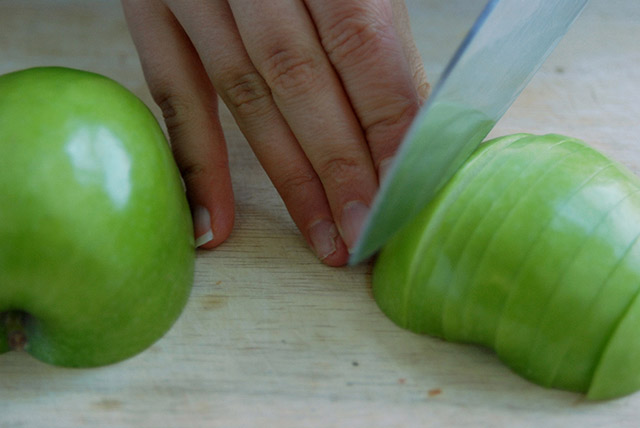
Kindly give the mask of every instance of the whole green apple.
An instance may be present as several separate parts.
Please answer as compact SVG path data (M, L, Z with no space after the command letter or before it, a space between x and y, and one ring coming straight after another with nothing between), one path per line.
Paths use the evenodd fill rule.
M377 303L392 320L403 327L449 340L474 343L489 347L516 372L541 385L588 393L588 398L601 399L621 396L640 389L640 212L640 179L627 169L578 140L558 135L541 136L518 134L495 139L482 145L413 222L394 238L381 252L373 271L373 290Z
M133 356L149 346L168 330L180 314L190 294L195 256L191 218L182 183L163 132L152 114L138 98L113 80L90 72L54 67L44 67L20 71L0 76L0 352L21 347L40 360L56 365L82 367L105 365Z

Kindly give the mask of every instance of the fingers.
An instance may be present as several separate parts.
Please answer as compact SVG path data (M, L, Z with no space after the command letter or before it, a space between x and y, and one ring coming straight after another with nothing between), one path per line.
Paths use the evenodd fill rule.
M348 249L354 245L378 186L378 181L428 91L424 69L410 33L407 10L402 0L207 0L122 0L152 93L163 110L178 162L185 177L198 233L207 236L206 226L211 223L214 237L206 246L214 246L229 233L232 224L233 204L224 140L217 115L216 93L223 99L284 201L293 219L319 257L331 266L347 263Z
M123 6L133 39L137 47L147 82L154 98L162 110L170 137L174 156L183 176L194 219L196 243L205 248L211 248L223 242L229 235L233 226L234 204L225 143L218 115L216 94L200 61L196 52L176 19L162 2L153 0L123 0Z
M348 248L354 245L369 207L377 189L377 179L365 137L340 80L324 51L317 37L314 25L303 3L298 0L286 0L275 2L267 2L260 0L229 0L230 5L246 50L252 62L269 87L275 104L280 111L321 181L339 231Z
M284 118L274 100L270 88L249 57L226 2L213 0L209 2L197 2L179 1L169 5L183 24L200 55L212 82L234 116L238 124L287 206L292 218L320 259L330 266L344 265L348 259L347 248L340 236L321 180Z
M320 36L323 47L339 75L365 133L378 174L383 173L428 92L428 86L420 58L411 36L406 8L403 2L398 0L305 0Z

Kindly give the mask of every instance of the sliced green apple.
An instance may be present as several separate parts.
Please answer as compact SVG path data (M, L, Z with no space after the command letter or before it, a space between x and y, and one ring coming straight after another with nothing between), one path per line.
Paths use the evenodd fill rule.
M473 182L474 175L490 166L491 157L476 156L465 165L467 169L472 170L471 174L455 176L454 180L464 180L461 185L448 187L437 195L435 203L431 204L407 227L382 250L393 255L402 252L405 256L381 257L375 267L374 280L386 284L392 281L397 283L398 287L374 287L374 293L379 293L375 299L384 306L383 310L393 318L396 323L417 332L427 333L438 336L442 336L441 304L447 291L447 285L451 283L452 271L448 268L446 260L436 257L443 252L442 247L447 240L449 227L441 226L456 219L448 214L452 205L463 204L472 195L462 195L461 192L469 192L469 184ZM427 278L445 276L444 280L427 282ZM427 283L434 286L433 291L421 285ZM454 240L454 244L464 245L464 240ZM509 144L506 138L501 144ZM402 272L401 277L397 277L398 272ZM426 293L430 299L424 299ZM413 256L420 253L420 257ZM391 262L386 265L385 260ZM399 263L406 264L401 267Z
M640 388L640 382L624 380L621 387L611 388L602 380L608 376L623 378L627 369L640 371L640 364L629 363L616 373L611 362L622 359L624 339L633 342L628 349L640 349L640 340L629 333L635 320L634 305L627 310L640 285L640 252L634 249L640 229L640 180L622 166L609 160L580 141L557 135L535 136L518 135L500 138L482 145L414 222L397 235L381 253L374 268L373 283L374 295L383 311L401 326L453 340L483 344L495 349L499 357L518 373L542 385L586 392L592 397L616 396ZM402 296L395 305L386 305L386 296Z

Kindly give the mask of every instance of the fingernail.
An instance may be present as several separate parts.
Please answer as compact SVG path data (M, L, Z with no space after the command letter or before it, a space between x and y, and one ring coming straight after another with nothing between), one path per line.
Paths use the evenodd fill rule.
M344 205L341 220L341 234L349 250L351 250L355 244L370 208L360 201L351 201Z
M309 235L312 246L318 258L321 260L325 259L336 251L336 239L338 236L337 228L333 222L325 220L319 220L312 225L309 229Z
M392 163L393 159L393 157L389 157L381 161L378 169L379 183L383 183L382 182L388 173Z
M194 233L196 237L195 244L197 248L213 240L214 237L211 226L211 220L209 212L205 207L198 205L194 207Z

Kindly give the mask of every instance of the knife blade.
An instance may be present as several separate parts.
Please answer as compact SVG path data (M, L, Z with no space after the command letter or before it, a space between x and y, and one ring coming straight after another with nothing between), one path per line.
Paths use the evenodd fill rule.
M354 265L374 255L391 237L420 212L447 182L483 140L521 92L582 11L588 0L490 0L477 19L450 61L427 101L416 117L399 148L375 199L360 236L351 253L349 264Z

